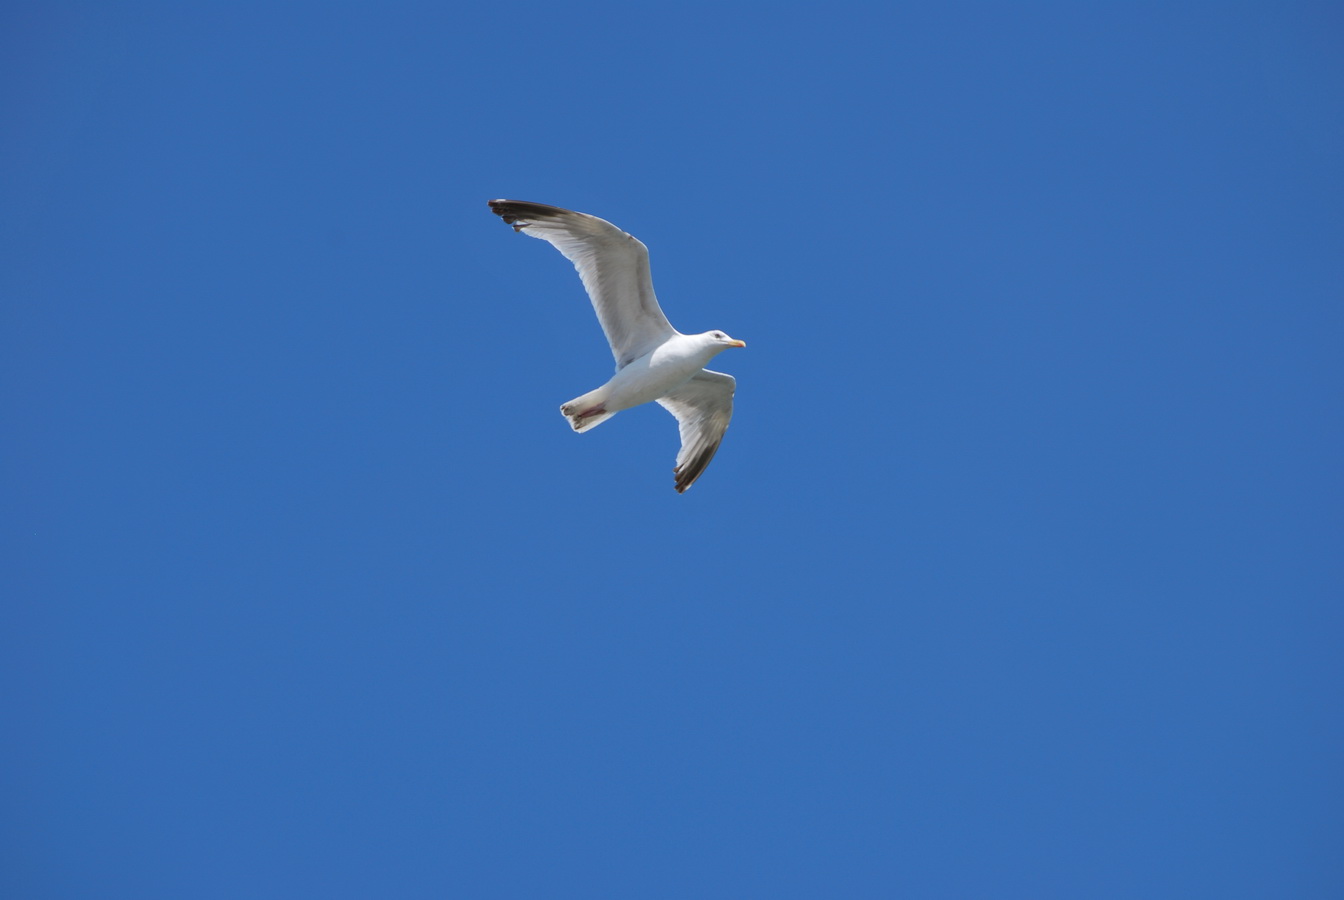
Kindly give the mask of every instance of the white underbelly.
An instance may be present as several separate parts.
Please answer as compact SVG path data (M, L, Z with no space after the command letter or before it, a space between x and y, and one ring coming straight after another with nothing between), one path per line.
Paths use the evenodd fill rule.
M629 408L656 400L685 383L703 367L695 358L654 359L654 353L633 361L614 376L609 383L612 391L604 407L613 412Z

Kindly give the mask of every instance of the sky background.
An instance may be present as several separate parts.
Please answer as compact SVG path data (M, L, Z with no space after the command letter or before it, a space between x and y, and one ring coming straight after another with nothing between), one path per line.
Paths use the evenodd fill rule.
M1344 8L1331 3L336 4L9 3L0 10L0 386L4 604L0 608L0 894L7 898L1135 898L1344 896L1344 406ZM556 204L605 217L649 244L660 301L683 332L722 328L750 345L716 361L738 379L736 416L716 461L684 497L672 491L676 423L657 406L631 410L578 437L556 407L608 379L612 361L572 267L548 245L515 235L486 209L494 196Z

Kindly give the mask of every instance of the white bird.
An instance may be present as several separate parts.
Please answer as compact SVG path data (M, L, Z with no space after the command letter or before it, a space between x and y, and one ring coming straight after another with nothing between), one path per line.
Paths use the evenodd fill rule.
M669 411L679 422L681 445L674 470L676 492L685 492L703 472L716 453L731 418L735 378L703 368L715 355L731 347L747 346L719 330L692 335L682 334L672 327L659 306L652 286L647 246L605 220L590 215L536 203L499 199L489 201L490 209L516 230L549 242L574 264L591 300L616 361L616 374L604 385L560 406L576 432L585 432L623 410L654 400Z

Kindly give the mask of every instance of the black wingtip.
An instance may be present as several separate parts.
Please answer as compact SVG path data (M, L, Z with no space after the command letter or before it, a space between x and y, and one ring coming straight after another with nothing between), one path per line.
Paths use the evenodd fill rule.
M517 231L526 226L516 224L520 217L519 212L513 209L514 203L515 202L501 199L487 201L491 211L500 216L506 224L513 226L514 230Z
M501 217L507 224L514 225L516 231L521 226L516 224L519 220L552 218L568 215L575 215L572 211L557 207L525 201L519 201L503 199L488 200L488 205L493 212Z
M703 473L718 451L721 441L718 441L707 447L696 457L687 461L685 465L674 468L674 475L675 479L674 488L679 494L683 493L693 485Z

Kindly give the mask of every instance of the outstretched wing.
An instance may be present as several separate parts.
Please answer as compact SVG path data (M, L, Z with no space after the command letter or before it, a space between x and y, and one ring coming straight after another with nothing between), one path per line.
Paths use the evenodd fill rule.
M656 401L675 416L679 424L681 448L676 459L675 478L675 489L680 493L688 489L703 472L713 458L722 440L732 415L732 401L735 389L735 379L728 375L703 369L683 386Z
M618 370L676 333L659 306L652 286L647 248L643 243L604 220L590 215L536 203L500 199L489 201L490 209L516 230L549 242L574 264L588 293L617 363Z

